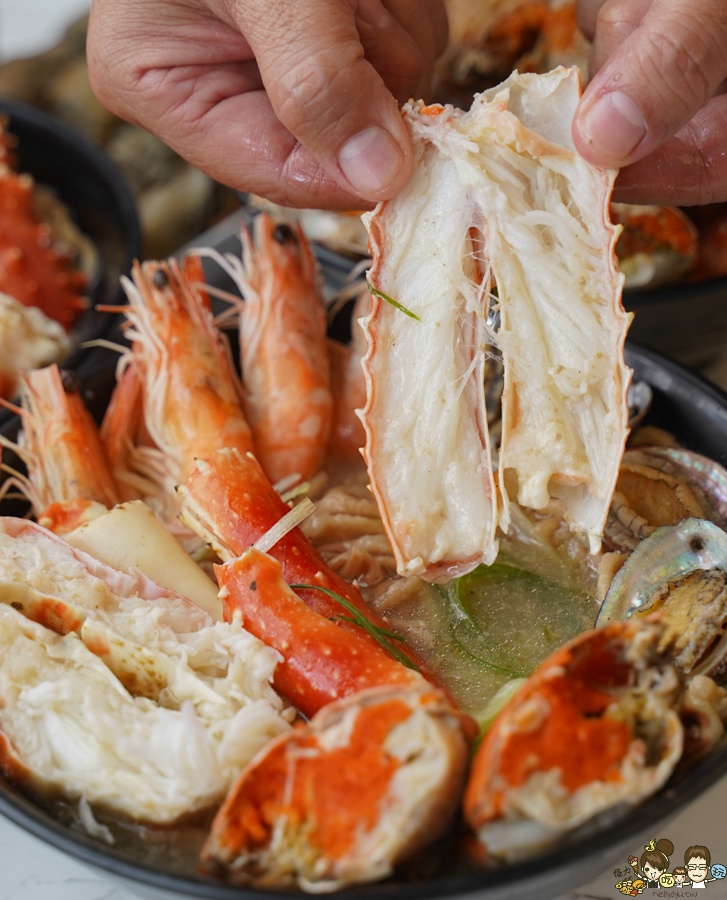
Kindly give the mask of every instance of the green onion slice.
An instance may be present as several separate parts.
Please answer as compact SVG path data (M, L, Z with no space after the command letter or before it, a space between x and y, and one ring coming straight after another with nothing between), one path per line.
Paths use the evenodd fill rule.
M290 584L289 587L294 590L314 589L324 593L339 603L345 610L351 614L351 618L344 616L337 616L341 619L359 625L399 662L408 668L420 672L419 667L392 644L390 638L406 645L405 639L388 630L375 625L352 604L347 600L331 590L318 585L306 584Z
M378 290L367 280L367 285L370 293L382 299L394 307L408 316L420 322L422 321L418 316L404 306L393 299L384 293Z

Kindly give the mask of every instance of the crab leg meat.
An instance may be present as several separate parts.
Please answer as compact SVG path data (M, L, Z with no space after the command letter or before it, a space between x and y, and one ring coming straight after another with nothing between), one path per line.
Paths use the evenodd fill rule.
M542 510L556 497L573 532L597 553L628 429L626 394L630 373L623 363L623 344L629 320L619 300L623 281L615 265L614 248L619 229L609 223L609 202L616 171L595 169L578 156L571 143L570 126L579 95L578 71L559 68L546 75L516 75L478 97L467 114L449 107L406 106L404 113L415 147L414 175L403 192L366 217L374 258L369 280L379 293L368 321L366 452L372 484L401 572L441 581L495 558L494 528L498 517L489 470L481 367L490 276L497 287L501 326L493 337L502 351L505 373L499 487L503 501L498 524L507 531L509 495L514 481L519 504ZM421 318L418 323L383 301L384 296Z
M252 453L243 454L235 449L223 449L204 460L198 460L194 472L178 490L183 499L182 519L185 524L213 546L223 559L229 560L242 554L290 511L270 483ZM386 627L386 623L367 607L356 586L346 581L329 567L299 528L293 528L271 548L270 555L281 562L283 578L289 584L309 584L315 587L297 592L305 604L323 617L336 617L342 614L342 606L317 588L324 588L337 594L350 603L375 626ZM358 635L378 650L379 645L356 625L336 618L337 625ZM405 647L401 651L416 662L414 655Z
M418 575L432 581L445 581L468 572L482 562L493 563L497 553L495 537L497 510L491 466L483 387L489 281L479 249L478 231L473 226L484 226L466 186L461 185L455 170L432 143L419 137L413 128L416 157L414 172L404 191L365 217L374 257L369 282L381 294L373 294L371 314L365 322L369 350L363 361L368 397L362 416L366 437L365 455L374 493L402 575ZM384 300L383 293L419 318L414 319Z

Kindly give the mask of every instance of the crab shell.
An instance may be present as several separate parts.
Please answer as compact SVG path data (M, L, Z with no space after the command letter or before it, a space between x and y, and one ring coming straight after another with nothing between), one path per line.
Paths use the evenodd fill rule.
M613 203L611 209L613 221L624 226L616 247L620 271L626 276L625 287L629 289L653 288L665 284L673 284L687 273L695 260L698 249L698 234L695 225L681 210L672 207L642 206Z
M18 175L0 163L0 290L27 306L38 306L47 316L69 329L79 314L87 308L87 300L83 295L88 279L84 273L74 270L69 260L51 246L49 227L39 221L33 210L33 179L27 175Z
M658 790L667 780L683 752L683 729L676 707L680 693L680 679L674 667L662 663L656 651L660 630L657 624L627 621L584 633L554 653L539 667L495 721L478 750L464 800L464 815L492 857L511 860L535 853L594 816L618 807L620 812Z
M383 687L371 689L324 707L309 723L270 743L242 773L216 816L202 858L228 867L233 878L268 887L296 883L310 892L331 891L348 884L375 881L390 874L395 864L443 833L449 826L461 792L467 760L467 745L457 716L440 693L426 688Z

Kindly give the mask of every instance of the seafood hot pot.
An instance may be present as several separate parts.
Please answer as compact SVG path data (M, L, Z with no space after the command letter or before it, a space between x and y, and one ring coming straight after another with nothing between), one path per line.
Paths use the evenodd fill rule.
M588 823L566 843L526 862L495 868L480 868L465 860L463 827L413 860L386 881L342 890L337 896L375 900L413 900L421 898L478 896L490 900L556 896L592 878L594 874L628 855L629 851L665 829L668 820L727 773L727 739L723 741L711 755L688 768L679 768L662 791L624 816L616 810ZM88 835L80 826L74 809L60 802L41 807L0 775L0 813L24 829L142 897L165 899L195 897L211 900L262 900L266 897L285 897L288 893L240 887L217 880L198 869L197 855L209 824L208 820L192 821L165 830L134 826L115 828L116 842L110 846ZM642 348L629 346L625 355L638 380L650 384L655 398L646 421L674 432L685 446L727 464L727 396L698 377ZM82 393L97 418L104 412L114 383L115 356L99 350L84 368ZM17 422L6 422L1 429L7 435L17 430ZM3 503L5 513L16 512Z
M62 368L77 368L89 355L80 345L85 341L102 337L112 324L114 316L95 310L97 304L114 304L124 300L119 281L120 276L129 273L133 260L141 254L141 236L135 201L125 178L108 157L79 133L45 112L29 105L0 96L0 115L7 117L7 130L19 140L13 151L18 159L18 171L30 173L37 183L51 188L68 209L72 220L94 244L100 260L86 290L90 304L73 327L77 349L62 364Z

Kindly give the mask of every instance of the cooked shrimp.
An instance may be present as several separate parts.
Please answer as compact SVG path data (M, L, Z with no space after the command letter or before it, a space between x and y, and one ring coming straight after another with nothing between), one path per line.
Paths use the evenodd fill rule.
M125 465L127 473L119 472L118 479L145 492L138 479L155 484L158 494L152 502L168 524L175 520L178 507L175 487L192 473L195 457L205 457L219 448L234 447L244 452L252 449L252 436L241 406L241 389L229 356L229 349L215 327L208 301L174 260L134 265L133 281L123 280L130 304L125 310L129 324L127 334L133 341L131 358L137 367L143 406L143 419L134 427L138 399L135 374L122 377L117 390L121 395L112 402L102 429L117 470ZM187 263L187 271L197 263Z
M86 409L80 396L80 382L76 376L53 365L46 368L30 371L21 376L20 385L22 430L18 446L2 438L3 444L18 453L28 469L27 480L16 475L5 483L18 484L31 501L40 523L59 534L72 529L92 513L94 506L109 508L119 502L119 494L95 423Z
M85 408L78 392L78 380L71 372L59 372L56 366L27 373L22 380L22 431L17 445L0 436L0 441L20 456L29 471L27 477L14 470L3 486L3 492L16 485L30 501L40 524L56 534L62 534L68 543L107 564L126 572L140 571L163 586L190 599L217 620L221 619L221 604L217 597L217 588L189 556L149 508L139 500L119 506L119 491L114 479L95 423Z
M318 284L318 269L309 245L300 227L277 222L264 212L254 222L254 238L243 231L243 259L222 258L213 254L235 280L244 298L240 306L240 342L244 390L244 408L252 430L257 456L268 478L275 483L295 473L307 480L320 468L330 432L333 406L328 355L326 351L326 319Z

